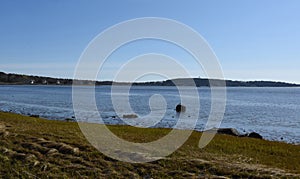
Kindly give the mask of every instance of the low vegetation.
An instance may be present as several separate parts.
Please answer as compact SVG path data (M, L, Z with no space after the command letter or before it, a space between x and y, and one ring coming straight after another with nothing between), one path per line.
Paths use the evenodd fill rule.
M210 144L203 149L198 149L198 143L201 136L201 132L193 132L189 139L181 148L171 155L161 160L149 163L139 164L134 164L117 161L102 154L93 147L89 143L82 134L76 122L66 122L29 117L15 114L0 112L0 178L44 178L48 177L77 178L97 178L104 177L127 178L156 178L160 177L167 178L182 177L199 178L223 178L227 177L244 178L248 177L265 178L279 177L300 178L300 146L289 144L249 138L242 138L226 135L216 135ZM171 129L143 129L126 126L109 126L110 130L120 137L130 141L141 142L146 142L154 140L168 133Z

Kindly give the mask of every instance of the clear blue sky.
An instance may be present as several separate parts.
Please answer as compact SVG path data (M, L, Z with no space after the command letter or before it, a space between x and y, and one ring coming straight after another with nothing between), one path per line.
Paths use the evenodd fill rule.
M206 39L217 55L222 66L225 77L229 79L246 80L274 80L300 83L300 0L294 0L244 0L209 0L205 1L197 0L191 1L159 0L111 0L107 1L77 0L0 0L0 71L59 77L72 77L74 68L82 52L90 41L103 30L117 23L134 18L145 17L161 17L173 19L186 24L196 30ZM159 45L155 46L155 42L144 42L144 48L137 52L146 52L145 48L150 47L150 51L159 50ZM189 61L188 57L186 57L187 66L194 76L203 76ZM120 50L118 57L134 55L124 50ZM104 74L100 79L110 79L109 74ZM171 48L164 52L172 54ZM116 57L112 64L119 63ZM132 49L140 47L132 45ZM118 66L110 65L111 69Z

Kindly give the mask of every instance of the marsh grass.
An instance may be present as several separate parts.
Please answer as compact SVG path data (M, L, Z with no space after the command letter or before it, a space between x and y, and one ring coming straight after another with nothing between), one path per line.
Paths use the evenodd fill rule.
M193 132L191 136L179 150L164 159L150 163L138 164L133 164L117 161L106 156L97 151L85 138L82 134L77 123L42 119L29 117L15 114L0 112L0 130L2 130L0 137L0 178L6 177L9 178L21 177L26 178L42 177L83 178L87 177L96 178L102 177L133 178L148 178L155 177L172 178L181 177L215 177L219 176L236 177L292 177L300 177L300 146L278 142L269 141L249 138L242 138L225 135L216 135L214 139L203 149L198 148L198 143L202 134L199 132ZM168 134L171 129L156 129L150 128L144 129L127 126L108 126L110 130L120 137L129 141L138 142L150 142ZM4 130L8 135L4 136Z

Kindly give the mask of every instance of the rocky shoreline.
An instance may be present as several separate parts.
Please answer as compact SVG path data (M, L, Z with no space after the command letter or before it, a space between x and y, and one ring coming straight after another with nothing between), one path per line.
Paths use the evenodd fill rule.
M263 138L259 133L253 132L248 133L244 134L240 134L238 130L234 128L217 128L219 129L213 128L215 129L208 130L208 132L212 131L216 131L219 134L223 134L239 137L246 137L259 139L263 139Z
M300 173L299 146L278 142L255 139L247 137L237 137L230 135L217 134L211 142L205 148L201 149L198 146L202 133L195 131L181 148L171 155L154 162L137 164L121 162L104 155L93 147L86 139L75 122L69 122L53 120L48 120L9 113L0 112L0 178L111 178L274 178L300 178ZM171 129L153 128L144 129L127 126L114 126L108 126L111 131L121 138L135 142L142 143L153 141L169 133ZM235 130L229 130L220 130L219 133L227 133Z
M238 137L246 137L260 139L264 139L263 136L256 132L253 132L241 134L237 129L233 128L215 128L205 131L198 131L201 132L214 132L218 134L223 134ZM124 119L129 118L137 118L138 116L134 114L125 114L127 115L123 115L123 117ZM75 116L70 117L72 118L65 118L64 121L71 122L76 122L76 120ZM39 115L31 114L27 114L27 116L36 118L40 118L40 116ZM115 118L117 116L112 116L112 118Z
M205 130L196 130L194 131L201 132L213 132L219 134L232 136L241 138L245 137L246 138L252 138L261 139L265 140L272 141L282 142L295 145L300 145L300 143L294 142L284 141L283 138L277 140L273 140L266 138L264 138L262 134L258 132L251 130L253 132L247 132L249 133L242 132L235 128L231 127L232 128L214 128L209 130L203 131ZM45 119L50 120L59 120L57 119L52 119L54 118L48 119L50 118L45 118L37 114L34 114L29 113L25 114L21 114L29 117ZM70 116L70 117L62 119L58 119L61 121L74 122L76 122L76 120L75 116ZM127 118L134 118L139 117L133 114L124 114L126 115L122 116L125 121L126 119ZM119 117L115 116L111 116L111 119L116 119ZM3 112L15 113L13 111L2 111ZM117 126L119 125L117 124L112 124ZM124 126L124 124L119 124L122 126Z

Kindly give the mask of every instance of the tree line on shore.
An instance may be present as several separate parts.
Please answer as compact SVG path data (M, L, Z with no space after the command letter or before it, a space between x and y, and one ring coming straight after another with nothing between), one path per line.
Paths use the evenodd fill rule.
M245 81L223 80L218 79L196 78L180 78L176 79L162 81L140 82L136 82L131 84L135 86L198 86L196 87L204 86L208 87L212 84L221 86L226 83L226 86L233 87L295 87L300 86L299 84L295 84L282 82L264 81ZM17 74L12 74L0 72L0 84L28 85L70 85L74 84L79 85L121 85L131 85L129 82L123 82L103 81L81 80L66 79L60 78L44 77L40 76L36 76Z

